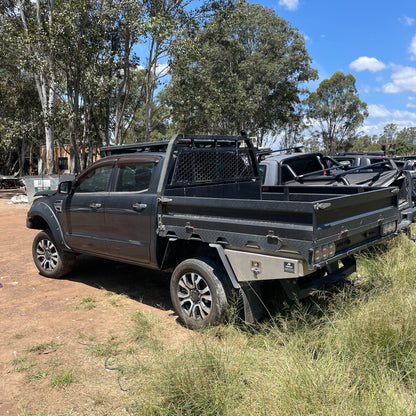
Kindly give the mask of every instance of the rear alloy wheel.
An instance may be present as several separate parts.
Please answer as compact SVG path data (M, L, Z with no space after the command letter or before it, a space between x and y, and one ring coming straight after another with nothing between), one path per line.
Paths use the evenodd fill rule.
M170 290L172 302L180 320L188 327L192 329L204 328L210 326L218 324L223 321L230 309L225 283L227 278L224 273L217 263L209 259L203 258L196 258L194 259L188 259L179 264L173 272L170 285Z
M73 268L75 261L75 255L71 253L61 250L56 244L49 231L42 231L35 236L32 247L32 253L35 264L41 274L48 277L59 278L69 273Z

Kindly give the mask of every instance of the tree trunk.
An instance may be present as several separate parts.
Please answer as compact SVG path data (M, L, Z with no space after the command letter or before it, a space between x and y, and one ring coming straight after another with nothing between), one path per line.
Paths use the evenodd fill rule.
M20 146L19 165L19 177L22 177L24 172L25 153L26 151L26 141L24 137L22 140L21 148Z
M151 133L153 129L153 106L154 102L155 82L155 76L157 64L157 41L153 38L149 54L149 60L147 72L146 77L146 86L145 84L146 92L145 115L145 141L151 141Z
M42 66L33 69L36 84L41 104L44 120L46 155L46 162L43 168L44 173L49 174L55 173L54 156L54 131L51 122L53 114L55 101L55 76L53 60L53 53L50 50L47 58L48 66L46 71ZM31 39L33 35L29 30L27 23L23 1L19 0L17 3L23 27L27 40ZM37 32L40 33L43 29L45 23L41 20L40 5L40 0L36 0L36 16ZM27 44L27 53L31 56L41 55L45 51L38 52L39 45L35 42L34 44L29 41ZM50 6L48 24L50 30L53 22L53 9L55 5L55 0L50 0L49 7Z
M55 173L54 158L54 145L53 147L54 139L54 130L46 122L45 127L45 138L46 162L42 169L44 174L51 174Z

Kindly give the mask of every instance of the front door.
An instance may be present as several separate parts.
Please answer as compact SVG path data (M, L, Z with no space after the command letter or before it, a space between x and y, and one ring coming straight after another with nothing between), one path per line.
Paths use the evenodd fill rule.
M106 252L105 207L106 201L108 200L110 181L114 163L105 165L101 164L89 170L75 183L73 194L68 198L66 208L67 233L65 237L70 246L76 251L86 252L99 255Z

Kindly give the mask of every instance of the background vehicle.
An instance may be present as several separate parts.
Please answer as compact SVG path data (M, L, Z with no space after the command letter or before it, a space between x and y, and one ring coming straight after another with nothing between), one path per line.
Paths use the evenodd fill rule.
M355 270L354 252L395 235L399 218L397 188L333 188L337 192L327 192L328 187L303 188L273 187L262 189L256 152L250 140L245 137L176 135L170 142L149 143L102 149L108 156L95 163L72 182L62 182L55 194L35 199L27 217L27 227L42 230L33 242L33 259L41 274L52 277L60 277L70 272L78 252L171 272L170 293L175 310L182 322L193 329L215 324L226 318L235 299L242 299L246 321L253 321L261 315L261 288L264 282L280 283L290 297L304 297L316 289L346 277Z
M396 186L399 191L399 206L401 217L399 229L407 230L416 217L415 203L416 199L416 172L404 171L398 168L393 160L378 154L368 154L346 153L341 156L326 156L319 152L307 153L296 152L276 155L260 153L260 170L264 186L282 185L299 186L334 186L383 187Z
M341 152L336 155L331 157L343 166L348 168L365 167L380 170L392 170L399 169L395 162L390 158L388 156L384 156L383 152Z

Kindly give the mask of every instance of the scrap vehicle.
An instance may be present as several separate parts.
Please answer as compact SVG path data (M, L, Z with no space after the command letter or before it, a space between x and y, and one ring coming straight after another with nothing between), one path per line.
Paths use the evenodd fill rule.
M396 156L392 158L398 167L402 170L408 170L412 171L416 170L416 155L405 155L403 156Z
M260 164L261 175L264 186L277 185L294 186L298 185L309 186L325 185L330 188L335 186L362 187L385 187L396 186L399 191L399 207L401 215L399 229L408 231L411 223L416 219L416 209L415 204L416 198L415 187L416 181L415 172L404 171L397 166L393 160L380 154L371 154L345 153L340 156L328 156L318 152L303 153L299 151L299 147L283 149L289 153L272 154L269 150L258 152ZM329 188L327 192L332 192Z
M356 270L354 253L396 235L399 218L397 188L338 188L337 192L328 192L328 187L290 187L272 186L262 189L256 149L246 136L211 136L178 134L168 141L109 147L102 149L104 157L86 169L73 181L62 182L57 191L38 195L27 215L27 227L41 230L34 239L32 251L35 264L41 275L58 278L70 273L78 253L87 254L169 272L171 301L180 321L190 328L199 328L220 323L227 317L235 304L241 305L247 323L259 319L262 313L262 286L277 285L291 298L304 298L312 292L344 279Z
M392 158L383 154L383 152L341 152L331 158L340 164L344 169L348 170L355 169L353 170L359 169L359 171L374 171L378 172L399 171L401 170L396 161Z
M21 179L15 176L1 175L0 175L0 189L14 189L19 187L20 180Z
M415 158L414 156L401 156L391 157L387 156L382 152L344 152L332 157L335 160L345 166L346 169L352 169L356 171L367 172L365 171L373 170L385 172L402 172L396 177L394 185L400 186L402 182L406 183L411 195L411 199L416 203L416 172L414 164Z

